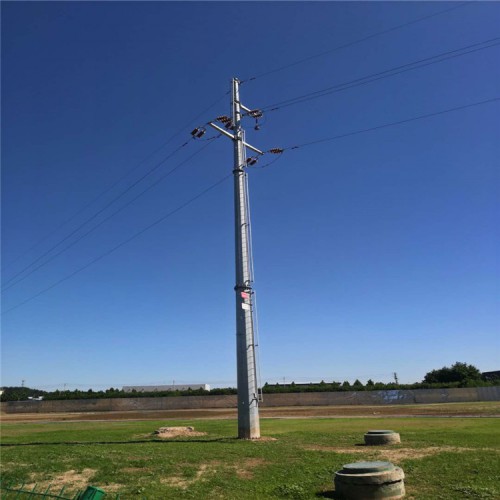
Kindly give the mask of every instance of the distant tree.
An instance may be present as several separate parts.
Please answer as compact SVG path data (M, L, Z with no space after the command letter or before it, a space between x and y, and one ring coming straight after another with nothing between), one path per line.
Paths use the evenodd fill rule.
M479 369L472 365L461 362L457 362L450 367L445 367L428 372L425 376L423 382L426 383L458 383L463 384L472 381L476 381L481 379L481 373Z
M342 389L347 390L351 388L351 386L349 382L349 380L348 382L347 380L343 382L341 386Z
M353 384L352 386L352 390L357 391L364 391L365 389L365 388L362 382L358 379L356 379Z
M371 388L372 387L375 385L374 381L371 379L369 379L366 384L366 386Z
M30 397L34 397L45 396L46 392L43 391L22 386L23 387L3 387L3 392L0 397L0 401L21 401L26 400Z

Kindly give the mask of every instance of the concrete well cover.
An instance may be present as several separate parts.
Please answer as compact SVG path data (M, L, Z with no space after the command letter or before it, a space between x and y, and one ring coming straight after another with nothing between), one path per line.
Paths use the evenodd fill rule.
M395 468L393 464L389 462L383 461L376 461L368 462L359 462L347 464L343 466L341 473L344 474L359 474L378 473L382 472L391 471Z

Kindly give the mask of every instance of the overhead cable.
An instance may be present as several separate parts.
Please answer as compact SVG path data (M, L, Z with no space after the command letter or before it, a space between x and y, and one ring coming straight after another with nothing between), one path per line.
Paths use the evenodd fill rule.
M126 188L100 209L81 223L73 230L63 238L53 245L47 250L20 271L13 275L10 279L6 281L4 285L7 285L13 281L59 246L70 238L89 223L97 217L136 186L147 177L157 170L161 166L183 148L188 145L189 142L185 142L179 146L166 157L157 163L144 174Z
M2 315L6 314L26 304L54 288L60 284L70 279L116 251L117 250L159 224L177 213L203 196L234 175L231 173L226 175L196 195L177 207L147 226L121 242L104 253L96 257L83 266L81 267L42 290L21 302L3 312Z
M441 62L475 52L493 47L500 44L500 37L496 37L491 39L480 42L415 61L394 67L380 72L374 73L352 80L311 92L262 107L262 111L275 111L293 105L301 103L355 87L363 85L387 78L409 71Z
M272 165L282 158L281 154L279 154L277 157L267 163L263 165L253 165L249 166L249 168L254 169L264 169ZM264 153L269 153L272 151L267 151ZM285 150L280 150L280 153L281 153Z
M52 289L88 268L95 263L103 259L142 234L165 220L195 201L231 177L232 173L225 176L186 202L136 233L109 250L93 259L86 264L70 274L62 278L43 290L25 300L6 310L1 314L6 314L20 307ZM440 115L481 105L500 101L500 97L489 99L466 105L456 107L389 123L347 133L325 138L283 148L273 148L265 153L271 153L280 154L288 150L293 150L325 142L343 138L403 124L418 120Z
M380 125L347 133L337 135L296 145L283 148L283 151L294 150L305 147L321 143L335 140L351 136L369 132L385 128L399 125L444 114L460 110L500 101L500 97L496 97L490 99L451 108L406 119Z
M122 181L153 157L156 154L178 136L195 121L224 99L230 93L227 90L222 97L220 97L209 106L199 113L176 132L167 140L150 153L136 165L127 171L109 186L101 192L88 203L61 223L54 229L41 238L26 250L5 266L2 267L4 269L9 267L34 249L79 215L114 188Z
M436 12L390 28L372 34L356 40L342 44L333 48L298 60L290 63L265 72L260 73L252 77L247 78L241 81L241 83L250 82L277 72L281 71L308 61L357 44L400 29L432 18L444 14L472 3L471 1L467 1L446 9L442 10Z
M178 164L176 166L160 177L137 195L98 223L62 249L34 268L28 273L3 288L2 291L5 291L23 281L32 274L52 261L60 255L68 250L84 238L93 232L109 220L129 206L139 198L172 174L182 166L184 165L194 157L199 154L212 143L208 142L197 151ZM221 136L217 136L210 139L215 139Z

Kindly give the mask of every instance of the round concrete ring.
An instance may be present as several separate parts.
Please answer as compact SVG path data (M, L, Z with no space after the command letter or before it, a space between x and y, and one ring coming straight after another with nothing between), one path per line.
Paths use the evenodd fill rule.
M364 440L366 445L384 445L397 444L401 442L399 433L392 431L386 431L376 430L374 431L368 431L364 436Z

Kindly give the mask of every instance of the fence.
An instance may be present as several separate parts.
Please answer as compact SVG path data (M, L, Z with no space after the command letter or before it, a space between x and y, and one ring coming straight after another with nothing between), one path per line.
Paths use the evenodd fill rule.
M439 389L400 390L333 392L264 394L263 407L298 406L364 405L424 404L485 401L500 401L500 386L487 387ZM131 411L227 408L237 408L237 402L235 394L224 396L200 396L127 398L105 399L29 401L2 402L1 410L6 413L45 413Z
M32 488L25 488L25 482L22 485L17 487L0 484L0 490L2 493L2 499L6 500L15 499L22 499L28 497L57 499L68 500L100 500L105 496L105 492L98 488L91 486L87 487L84 491L80 490L71 496L65 496L66 487L64 486L57 492L51 492L53 486L51 485L37 492L38 486L37 482ZM119 499L118 495L115 499Z

